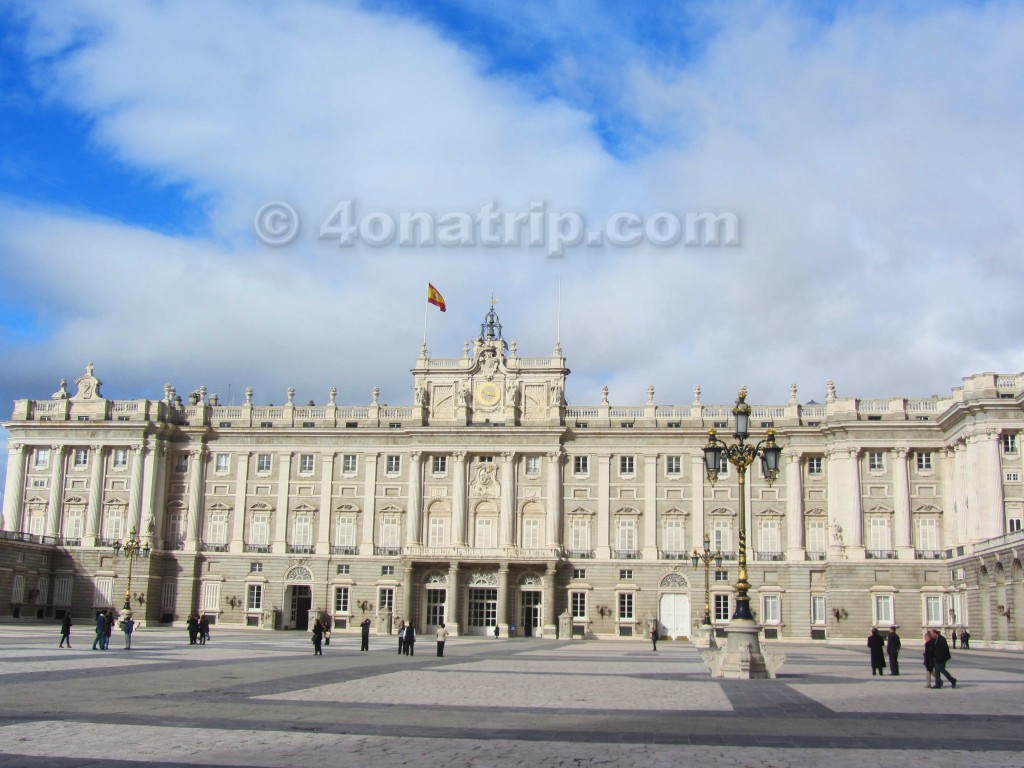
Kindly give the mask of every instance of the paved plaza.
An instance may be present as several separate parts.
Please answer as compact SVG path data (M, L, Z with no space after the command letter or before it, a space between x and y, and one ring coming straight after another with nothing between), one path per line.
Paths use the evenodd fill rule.
M866 648L804 644L771 646L788 657L777 681L717 681L708 677L697 650L687 643L660 642L656 655L640 640L573 641L477 638L450 638L444 658L436 658L434 643L423 637L413 657L398 656L394 639L372 637L370 653L358 652L358 636L336 636L320 658L313 655L308 633L216 630L207 646L188 646L185 630L140 629L131 651L123 651L123 636L116 634L107 652L91 651L92 633L85 624L74 627L72 650L58 650L58 627L0 627L0 766L269 766L561 766L831 766L1024 766L1024 654L981 650L955 651L950 670L960 681L957 689L927 690L917 644L905 642L900 677L872 678Z

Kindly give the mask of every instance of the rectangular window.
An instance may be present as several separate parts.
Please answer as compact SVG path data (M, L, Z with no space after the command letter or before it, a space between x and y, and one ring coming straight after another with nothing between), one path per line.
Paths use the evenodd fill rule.
M83 512L79 509L68 511L68 514L65 525L65 538L73 540L80 540L83 534Z
M272 466L272 458L270 454L259 454L257 457L257 472L262 473L270 473Z
M941 597L937 595L927 595L925 598L925 621L927 625L943 625L942 604Z
M383 565L381 568L381 576L393 576L395 573L395 567L392 565Z
M634 552L637 550L637 536L638 520L631 518L617 520L617 525L616 548L621 551Z
M163 583L161 599L161 608L164 613L172 613L176 607L176 582L171 581L167 581Z
M215 472L220 473L227 473L230 468L230 455L225 453L217 453L215 456Z
M208 612L217 612L220 608L221 582L205 582L202 586L202 610Z
M446 604L447 590L443 589L427 589L426 602L426 622L428 626L436 626L446 622Z
M1022 518L1010 518L1008 521L1008 528L1009 532L1017 532L1022 530Z
M573 469L574 475L589 475L589 456L573 456Z
M11 603L16 604L20 604L24 602L25 590L25 574L14 574L12 581ZM99 582L97 582L97 591L99 588ZM101 605L98 601L96 604ZM108 602L109 605L109 597Z
M540 457L538 456L527 456L524 463L526 475L531 476L539 475L541 470Z
M731 534L731 521L723 519L717 519L712 521L712 549L723 552L723 554L732 552Z
M358 462L357 454L344 454L342 462L342 471L346 474L353 474L357 472Z
M34 459L34 466L38 469L43 469L49 467L50 450L46 448L39 448L35 450Z
M541 545L541 539L540 535L541 527L541 520L536 518L528 518L523 521L523 541L522 546L526 549L538 549Z
M891 549L891 530L890 519L887 517L870 517L869 540L869 544L868 549L876 551L887 551Z
M55 580L54 597L54 605L59 607L62 606L71 606L73 597L73 579L69 576L57 576Z
M723 477L728 475L730 465L727 457L723 454L719 460L718 470L718 474Z
M928 471L932 469L932 456L931 452L918 452L916 455L916 466L919 471Z
M188 472L189 456L187 453L179 453L175 455L174 472L178 474L184 474Z
M175 546L181 543L184 538L184 517L182 512L173 512L168 515L166 523L166 543Z
M384 517L381 521L381 546L387 548L394 548L399 547L399 538L400 532L399 519L392 515Z
M774 519L760 521L760 551L769 554L781 553L780 526L779 521Z
M335 545L341 547L352 547L356 546L356 524L355 517L350 515L345 515L338 518L335 533Z
M115 448L112 453L112 464L114 469L123 469L127 467L128 459L128 451L124 448Z
M826 520L807 520L806 548L807 552L822 553L826 551Z
M825 613L825 597L821 595L813 595L811 598L811 623L814 625L824 625L826 620Z
M399 474L401 470L401 455L387 455L386 460L386 474Z
M263 570L263 562L250 562L250 571L254 573L261 573Z
M669 552L683 552L685 548L683 541L683 521L680 519L668 519L664 521L663 534L663 550Z
M619 474L626 476L633 475L635 471L635 457L630 455L624 455L619 457Z
M581 580L586 579L586 569L582 568L573 569L573 579Z
M620 621L625 620L632 620L634 617L634 594L631 592L620 592L618 595L618 618Z
M478 518L476 521L476 534L475 543L477 548L490 548L494 546L493 525L493 520L490 518Z
M1020 481L1020 473L1015 471L1013 472L1007 472L1005 475L1005 481L1011 483L1015 483Z
M73 466L76 468L85 468L88 464L88 450L83 448L78 448L74 450L73 459Z
M311 474L314 470L314 456L311 454L301 454L299 460L299 472L302 474Z
M477 463L494 463L494 455L481 455L476 458Z
M666 456L666 475L681 475L681 456Z
M378 591L378 610L381 611L387 610L394 611L394 599L395 591L393 587L381 587Z
M822 457L817 457L813 456L808 458L807 463L807 471L808 475L821 475L823 470Z
M939 550L939 535L938 520L934 518L921 518L917 520L918 545L918 549L922 550L933 551Z
M729 582L729 574L727 570L716 570L714 576L714 580L717 582Z
M258 611L262 610L263 596L263 584L249 584L247 587L247 610L252 611Z
M336 569L336 575L350 575L350 564L337 564Z
M762 595L762 623L767 624L780 624L780 595Z
M1002 436L1002 446L1004 454L1013 455L1017 455L1017 435L1014 433L1004 433Z
M879 451L871 451L868 455L869 470L874 471L880 471L884 470L884 454Z
M893 612L893 595L876 595L874 600L875 610L875 619L874 624L877 626L890 625L894 623Z
M725 622L730 619L729 600L729 595L725 594L714 594L714 620L717 622Z
M429 520L428 545L432 547L440 547L445 546L446 522L446 518L441 517L434 515Z
M103 529L105 538L112 540L121 540L124 530L124 512L120 509L109 509L106 514Z
M334 592L334 613L349 613L349 587L335 587Z
M633 569L619 569L619 581L633 580Z
M312 545L312 519L307 515L300 515L294 518L292 536L292 544L298 546L308 546Z
M221 512L211 514L209 525L209 536L208 543L215 545L222 545L227 544L228 530L228 518L227 513Z
M255 514L252 518L252 522L250 532L250 539L249 543L254 546L265 546L269 545L269 515L265 514Z
M587 615L587 593L584 591L574 591L570 593L570 601L572 614L573 618L585 618Z
M590 523L588 518L572 518L571 525L571 549L577 551L589 551L590 547Z
M111 607L112 579L108 577L96 578L94 597L94 606L104 608Z
M447 456L432 456L432 475L444 476L447 471Z

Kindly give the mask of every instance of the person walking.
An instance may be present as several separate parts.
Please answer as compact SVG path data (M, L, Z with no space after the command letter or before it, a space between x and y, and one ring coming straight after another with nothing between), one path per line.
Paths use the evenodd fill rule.
M500 629L499 625L495 625L493 633L496 640L500 637Z
M198 623L198 640L200 645L205 645L209 637L210 626L208 618L206 614L203 614Z
M405 655L414 655L414 647L416 639L414 624L411 622L406 626L405 635L405 642L404 651Z
M371 619L367 618L360 624L361 632L361 645L360 650L368 652L369 648L369 637L371 625Z
M193 614L188 617L187 624L187 629L189 637L189 645L196 645L199 631L199 622L197 616Z
M398 654L400 655L404 653L405 649L405 641L406 625L403 619L399 624L398 633Z
M955 649L957 648L958 634L954 627L951 632L951 638L952 648Z
M934 666L934 638L931 630L926 630L924 637L924 665L926 669L926 688L931 688L931 682Z
M131 650L131 640L135 623L134 619L132 617L131 613L129 613L121 620L121 628L125 635L125 650Z
M870 650L870 655L872 675L883 675L885 666L884 651L884 641L877 628L872 628L871 632L867 640L867 645Z
M652 642L652 648L653 652L657 652L658 632L656 623L650 634L650 638Z
M441 623L436 631L437 651L437 657L443 657L445 644L446 640L449 635L444 623Z
M70 612L69 608L65 613L61 627L60 649L64 647L65 642L67 642L67 647L71 649L70 632L72 624Z
M901 640L897 633L895 626L892 626L886 641L886 654L888 658L890 671L893 676L898 676L899 672L898 655L901 648Z
M312 642L314 646L314 655L323 655L322 652L323 626L318 618L314 623L312 630Z
M960 635L961 642L960 646L962 650L969 649L969 644L970 634L965 627L961 632L961 637Z
M113 609L108 609L105 613L105 625L103 643L103 650L109 650L109 644L113 629L114 621L114 614Z
M103 641L105 636L106 626L106 619L104 610L97 613L95 621L95 639L91 650L103 650Z
M951 660L951 653L947 642L939 630L934 630L934 678L935 682L933 687L937 689L943 687L942 675L950 682L952 688L957 687L957 679L951 676L945 669L947 662Z

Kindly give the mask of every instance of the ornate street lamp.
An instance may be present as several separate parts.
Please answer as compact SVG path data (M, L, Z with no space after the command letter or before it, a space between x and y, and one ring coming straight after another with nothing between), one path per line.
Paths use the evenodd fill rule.
M703 552L694 549L691 556L692 564L695 569L700 563L704 563L705 579L705 594L704 615L702 628L711 629L710 604L710 588L709 575L710 563L714 562L717 568L721 568L723 557L721 551L716 549L713 553L710 549L710 535L705 533Z
M128 578L125 595L123 611L131 612L131 587L133 564L138 557L149 558L151 550L148 542L143 543L138 537L137 528L133 526L128 539L123 542L117 541L112 545L115 557L120 555L128 559Z

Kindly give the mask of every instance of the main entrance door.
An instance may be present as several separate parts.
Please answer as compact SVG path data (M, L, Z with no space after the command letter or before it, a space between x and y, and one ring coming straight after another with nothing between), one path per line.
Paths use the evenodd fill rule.
M660 601L659 622L659 633L673 638L688 637L690 633L690 607L689 596L685 594L663 594Z
M422 628L424 633L434 632L439 625L447 622L446 613L446 607L447 589L430 588L426 590L426 617L425 626Z
M538 590L523 590L521 593L521 623L522 635L525 637L533 637L536 632L536 628L541 625L541 608L542 592Z
M312 606L312 600L311 587L307 585L292 585L290 588L291 593L290 618L290 625L296 629L303 630L309 629L309 612Z
M468 613L468 634L475 635L484 635L492 633L497 621L497 589L490 587L475 587L469 589Z

